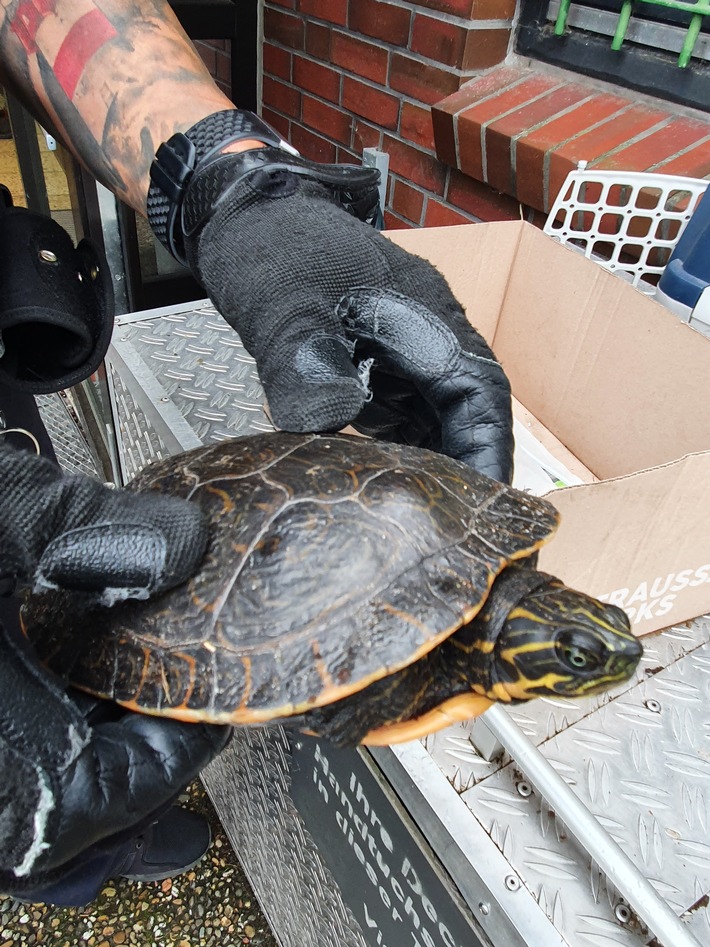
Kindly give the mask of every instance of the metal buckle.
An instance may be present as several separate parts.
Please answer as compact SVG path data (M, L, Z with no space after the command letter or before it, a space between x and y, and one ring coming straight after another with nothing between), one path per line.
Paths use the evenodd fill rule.
M160 189L170 201L175 202L179 200L184 192L186 184L194 168L196 159L196 150L194 145L183 133L176 133L168 141L161 144L150 167L150 178Z

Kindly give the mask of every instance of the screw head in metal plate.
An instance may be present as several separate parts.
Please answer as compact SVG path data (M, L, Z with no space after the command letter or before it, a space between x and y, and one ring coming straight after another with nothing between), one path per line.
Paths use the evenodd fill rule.
M623 924L628 924L632 918L632 912L628 905L620 901L614 908L614 914L618 921Z

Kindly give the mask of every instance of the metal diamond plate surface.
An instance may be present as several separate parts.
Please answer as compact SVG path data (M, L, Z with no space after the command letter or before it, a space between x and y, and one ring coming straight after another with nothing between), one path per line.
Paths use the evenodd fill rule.
M119 447L124 480L129 480L146 464L181 449L272 428L264 408L264 395L253 360L245 350L238 336L209 303L198 303L191 309L159 314L145 313L120 317L108 359L119 433ZM190 433L180 437L175 411ZM166 414L161 425L155 412Z
M97 479L102 479L98 466L93 456L83 433L65 402L64 397L60 392L36 397L39 412L52 441L60 465L67 473L82 473Z
M254 362L244 348L238 336L213 307L205 304L194 310L128 322L119 321L116 334L118 345L122 342L132 345L154 377L203 442L216 441L256 431L273 429L264 410L264 396Z
M117 429L120 458L124 482L129 482L147 463L169 456L170 452L166 447L160 437L150 424L144 413L133 398L132 390L113 365L109 361L109 376L116 413Z
M709 944L707 898L710 891L710 759L710 618L691 623L698 639L696 647L586 715L548 739L543 736L540 750L679 916L691 911L692 926L701 944ZM479 781L461 796L569 944L602 947L639 947L649 939L630 911L544 801L529 786L512 761Z
M267 917L282 947L367 947L356 920L341 898L339 888L325 864L289 795L291 758L288 741L282 729L276 727L260 730L237 730L228 749L204 771L202 778Z

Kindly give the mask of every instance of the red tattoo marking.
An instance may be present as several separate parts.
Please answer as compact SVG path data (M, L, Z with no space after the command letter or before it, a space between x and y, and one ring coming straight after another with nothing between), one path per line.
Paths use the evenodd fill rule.
M100 10L95 9L81 17L74 23L61 45L54 62L54 73L60 85L68 97L72 99L78 82L88 62L105 43L116 37L117 32L111 23Z
M10 27L11 32L15 34L23 46L27 55L35 53L37 49L36 40L37 33L44 17L55 12L56 0L23 0L18 8L17 13Z

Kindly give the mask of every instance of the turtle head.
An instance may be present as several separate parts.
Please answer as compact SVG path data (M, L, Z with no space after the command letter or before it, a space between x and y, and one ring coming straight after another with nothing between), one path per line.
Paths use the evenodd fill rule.
M642 655L642 646L631 630L628 618L623 610L571 589L553 577L543 577L547 580L538 588L530 591L510 610L496 639L491 681L487 696L505 700L525 700L540 696L585 696L600 692L631 677Z

